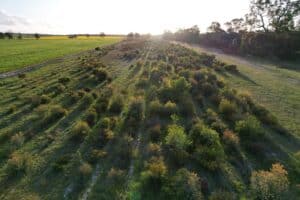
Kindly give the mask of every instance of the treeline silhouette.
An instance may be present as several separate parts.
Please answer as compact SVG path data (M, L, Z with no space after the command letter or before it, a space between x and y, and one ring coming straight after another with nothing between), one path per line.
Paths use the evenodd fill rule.
M227 28L225 31L219 22L212 22L210 26L207 29L207 33L200 34L200 29L196 26L185 29L181 29L174 33L167 31L163 34L164 39L174 40L183 42L200 44L206 46L219 48L228 53L243 54L249 54L262 57L276 57L284 59L289 59L299 57L300 45L300 1L280 0L252 0L250 4L250 12L243 18L236 18L224 24ZM298 17L298 23L295 22Z

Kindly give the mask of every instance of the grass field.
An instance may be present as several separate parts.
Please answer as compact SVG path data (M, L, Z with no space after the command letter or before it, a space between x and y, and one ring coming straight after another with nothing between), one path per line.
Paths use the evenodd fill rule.
M65 36L49 36L45 37L42 37L38 40L28 38L20 40L0 40L0 72L5 72L18 69L29 65L36 64L41 62L68 54L90 49L99 46L107 45L121 40L121 37L92 37L84 37L82 36L75 39L69 39Z

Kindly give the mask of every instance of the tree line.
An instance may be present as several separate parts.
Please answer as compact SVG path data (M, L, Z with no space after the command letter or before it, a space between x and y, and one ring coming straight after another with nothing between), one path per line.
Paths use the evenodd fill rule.
M207 33L201 34L199 28L195 26L185 29L181 29L174 33L166 31L163 36L166 39L170 39L190 43L197 43L208 46L220 48L226 52L231 53L251 54L252 55L265 57L266 56L274 56L287 59L287 58L296 57L298 52L300 49L300 0L293 1L291 0L251 0L249 12L244 17L232 19L231 21L225 23L225 28L223 28L219 22L212 22L210 26L207 29Z

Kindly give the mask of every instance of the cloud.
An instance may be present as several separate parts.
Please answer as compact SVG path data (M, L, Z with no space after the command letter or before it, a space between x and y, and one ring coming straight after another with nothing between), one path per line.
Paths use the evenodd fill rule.
M30 22L25 18L17 16L14 16L8 15L5 11L1 10L0 11L0 25L8 26L25 25L30 25Z

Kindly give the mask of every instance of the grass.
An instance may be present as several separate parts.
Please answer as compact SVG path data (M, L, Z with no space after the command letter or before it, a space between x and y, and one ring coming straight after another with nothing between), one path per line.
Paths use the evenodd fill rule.
M119 37L97 37L93 36L89 37L85 37L81 36L75 39L69 39L65 36L49 36L45 37L42 37L38 40L30 38L26 38L21 40L14 39L12 40L1 40L0 45L0 72L5 72L13 70L19 69L26 66L39 63L47 60L59 57L72 53L74 53L86 50L99 46L108 45L119 41L123 38Z

